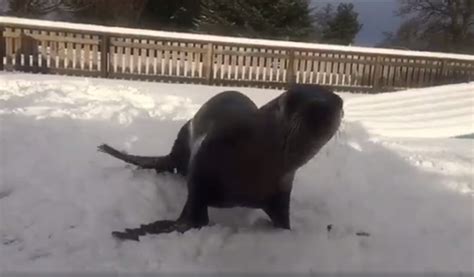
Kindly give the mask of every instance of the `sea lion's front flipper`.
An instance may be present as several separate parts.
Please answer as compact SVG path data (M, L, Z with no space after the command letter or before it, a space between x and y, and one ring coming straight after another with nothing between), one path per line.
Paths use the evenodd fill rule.
M267 205L263 209L267 214L270 218L272 220L273 224L276 228L291 229L290 224L289 213L290 195L290 191L285 192L280 192L275 195L271 199Z

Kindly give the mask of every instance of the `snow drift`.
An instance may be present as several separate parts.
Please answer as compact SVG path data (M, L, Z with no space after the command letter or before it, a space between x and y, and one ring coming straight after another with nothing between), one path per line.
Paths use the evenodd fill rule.
M421 89L411 89L406 91L394 93L386 93L350 100L346 105L347 119L353 121L359 121L371 132L393 137L422 137L429 138L452 137L470 134L474 134L474 82L462 84L441 86Z

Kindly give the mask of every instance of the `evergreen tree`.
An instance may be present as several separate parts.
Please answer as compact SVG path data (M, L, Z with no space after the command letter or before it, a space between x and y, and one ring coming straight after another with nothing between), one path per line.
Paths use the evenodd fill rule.
M200 0L151 0L153 1L148 1L141 18L140 23L140 27L171 30L188 31L193 28L194 21L196 20L200 12Z
M358 20L358 13L354 11L354 6L350 3L342 3L338 5L336 13L332 10L332 4L328 4L322 11L318 13L318 21L321 31L321 38L322 42L336 44L348 45L353 43L355 37L362 27Z
M24 17L33 17L33 18L42 16L51 12L57 8L61 4L59 0L54 1L46 0L7 0L7 9L6 14L11 16Z
M191 31L220 35L241 36L290 40L309 41L314 40L317 34L314 24L314 15L308 0L151 0L8 0L15 15L21 16L40 17L39 14L54 12L54 19L85 23L166 30Z
M131 27L137 27L142 15L143 11L148 0L61 0L60 10L68 12L72 15L73 20L77 22L98 24Z
M308 0L201 0L201 14L195 22L195 30L208 33L235 36L242 36L268 38L275 38L293 40L310 40L314 34L313 17L312 10L309 6Z

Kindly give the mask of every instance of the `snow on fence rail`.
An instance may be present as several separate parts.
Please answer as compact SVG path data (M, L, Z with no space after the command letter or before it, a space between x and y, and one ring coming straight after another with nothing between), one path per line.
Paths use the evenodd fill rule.
M292 82L321 84L337 90L373 92L426 86L474 80L474 56L397 50L337 46L279 41L246 39L181 33L130 29L4 17L0 17L0 70L19 70L19 71L102 77L225 85L281 88Z

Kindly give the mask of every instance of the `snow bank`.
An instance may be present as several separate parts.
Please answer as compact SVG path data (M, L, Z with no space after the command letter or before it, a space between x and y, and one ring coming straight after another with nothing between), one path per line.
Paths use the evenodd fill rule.
M395 93L386 93L350 99L345 104L345 109L347 120L361 122L370 132L385 136L396 137L413 137L428 138L451 137L474 134L474 82L461 84L419 89L412 89Z
M246 45L254 45L298 48L307 49L328 50L348 52L352 52L395 55L404 56L427 57L466 60L474 60L474 55L468 55L444 53L417 51L411 51L390 49L352 46L345 46L325 44L309 43L296 42L273 40L244 38L240 37L233 37L209 35L149 30L115 27L110 27L98 25L83 24L55 21L40 20L12 17L0 16L0 24L19 24L27 26L34 26L51 28L59 28L63 30L74 30L105 33L112 34L126 34L144 36L151 36L161 38L198 40L206 42L213 42L230 43Z
M144 237L141 242L118 242L111 238L110 231L133 226L158 219L173 218L178 215L186 197L185 180L175 176L136 169L95 151L95 147L102 142L139 154L156 154L167 153L180 126L210 96L224 88L20 74L1 74L0 79L0 137L1 141L0 178L0 267L2 271L55 272L256 272L379 272L474 272L472 241L473 236L472 211L473 191L472 152L466 151L473 143L467 139L384 139L368 133L360 122L350 122L351 112L340 132L318 155L297 173L291 205L292 231L276 230L269 227L264 212L245 209L211 209L210 217L213 224L200 230ZM241 89L260 105L277 95L278 91L264 91L253 89ZM347 109L366 99L345 94ZM370 236L357 236L356 232L365 232ZM329 224L333 226L331 232L326 231Z

